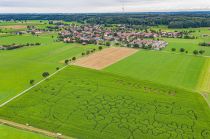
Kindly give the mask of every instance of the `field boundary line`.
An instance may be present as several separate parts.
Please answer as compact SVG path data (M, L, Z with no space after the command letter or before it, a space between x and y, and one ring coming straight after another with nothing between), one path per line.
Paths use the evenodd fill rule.
M27 131L34 133L39 133L37 134L44 135L50 137L56 138L59 139L74 139L71 137L67 137L69 136L62 135L58 133L51 132L46 130L41 129L30 126L25 125L10 121L2 119L0 119L0 124L5 125L16 128L17 129L19 129Z
M53 76L67 67L69 66L67 65L65 66L53 73L51 75L40 81L34 85L25 90L13 97L8 100L0 105L0 109L1 108L10 102L19 97L26 93L30 90L37 86L38 85L45 81Z

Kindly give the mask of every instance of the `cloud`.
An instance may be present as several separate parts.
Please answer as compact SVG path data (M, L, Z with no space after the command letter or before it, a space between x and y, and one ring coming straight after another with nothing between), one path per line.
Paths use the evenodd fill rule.
M121 12L122 10L123 3L124 3L125 11L128 12L140 12L163 11L172 11L195 10L210 10L210 0L102 0L104 1L98 0L0 0L0 13L59 13L75 13L98 12Z

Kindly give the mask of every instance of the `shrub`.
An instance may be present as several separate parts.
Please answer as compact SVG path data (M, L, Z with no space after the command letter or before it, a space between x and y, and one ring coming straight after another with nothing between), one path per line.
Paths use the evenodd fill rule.
M175 50L176 52L176 48L175 48L170 49L174 52Z
M33 85L35 81L36 80L30 80L30 84Z
M65 60L65 64L68 64L69 62L69 60Z
M201 54L201 55L205 53L205 50L201 50L200 49L199 54Z
M76 57L73 57L72 60L75 61L76 59Z
M50 74L47 72L45 72L41 75L45 78L48 77Z
M104 48L101 46L99 46L99 50L102 50Z
M194 50L193 53L195 55L197 55L199 53L198 50Z
M185 52L185 49L184 48L180 48L180 52Z

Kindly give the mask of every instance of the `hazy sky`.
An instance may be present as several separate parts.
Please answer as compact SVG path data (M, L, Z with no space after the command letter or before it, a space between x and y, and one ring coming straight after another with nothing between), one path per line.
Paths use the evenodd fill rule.
M0 0L0 13L75 13L98 12L121 12L122 10L123 1L124 1L125 7L125 11L128 12L141 12L164 11L178 11L201 10L210 10L210 0Z

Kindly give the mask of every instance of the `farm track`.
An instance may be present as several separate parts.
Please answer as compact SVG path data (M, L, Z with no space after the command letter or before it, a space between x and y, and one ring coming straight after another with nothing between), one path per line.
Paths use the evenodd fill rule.
M73 139L73 138L63 135L59 135L61 134L51 132L41 129L30 126L25 125L21 124L6 120L0 119L0 124L6 125L12 127L19 129L28 131L44 135L46 136L55 138L60 139Z

